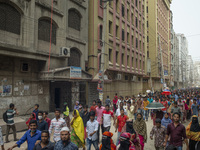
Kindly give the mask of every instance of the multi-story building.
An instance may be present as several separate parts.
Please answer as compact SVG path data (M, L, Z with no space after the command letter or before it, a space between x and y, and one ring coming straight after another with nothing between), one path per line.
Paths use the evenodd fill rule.
M104 67L104 73L106 76L104 83L104 97L108 95L112 97L116 93L123 96L137 94L142 91L142 81L149 83L143 77L145 74L146 41L146 25L145 18L146 4L145 0L114 0L109 2L109 5L107 5L107 17L103 14L104 10L104 3L100 0L95 0L90 2L89 15L89 62L88 69L89 73L93 75L93 84L97 87L99 72L102 68L101 67L101 59L103 54L105 56ZM107 30L104 37L106 41L102 41L103 30ZM104 21L102 20L106 20L106 27L103 27ZM105 53L102 53L102 45L105 49Z
M151 60L151 71L152 85L154 88L154 90L160 90L163 86L161 83L165 80L166 86L170 86L170 74L171 63L170 65L171 58L171 54L170 50L171 46L170 37L171 32L170 31L170 8L171 0L148 0L147 7L148 11L147 16L148 14L148 28L147 43L148 41L147 50L147 57L149 56ZM162 82L161 81L162 78Z
M188 55L187 62L187 71L186 69L187 73L186 79L187 83L187 87L192 87L193 86L194 76L194 64L192 58L192 56L190 55Z
M27 0L20 1L14 0L4 1L6 0L0 0L0 35L0 79L1 83L0 88L0 101L1 105L0 110L0 117L10 103L14 103L20 112L21 115L31 111L35 103L40 104L40 109L53 111L57 107L62 107L64 102L68 102L70 109L73 105L75 100L80 100L85 103L86 97L86 81L92 79L90 75L84 71L88 60L88 46L87 42L88 34L88 2L85 1L67 0L60 1L54 0L53 4L48 0L37 0L33 1ZM82 67L77 69L79 73L70 71L71 66ZM69 50L71 50L70 57L69 57Z
M185 38L184 34L177 34L177 36L179 40L179 88L180 86L182 88L186 86L186 82L187 70L186 72L187 68L187 64L188 50L188 43L186 37Z
M198 60L199 61L195 61L194 64L194 70L195 68L194 75L194 84L195 82L194 86L200 87L200 61Z
M173 70L174 74L173 72L174 87L175 89L179 88L179 41L177 36L175 32L174 31L173 37L174 41L173 39L174 43L173 41L173 47L174 51L173 56L174 60L173 58L174 61L173 62Z

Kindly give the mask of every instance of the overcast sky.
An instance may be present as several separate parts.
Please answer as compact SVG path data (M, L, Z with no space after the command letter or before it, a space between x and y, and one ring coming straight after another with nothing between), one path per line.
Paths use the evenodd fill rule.
M188 44L189 54L191 54L193 58L193 60L198 59L200 60L200 0L172 0L171 9L173 13L173 21L174 29L176 33L184 33L188 41Z

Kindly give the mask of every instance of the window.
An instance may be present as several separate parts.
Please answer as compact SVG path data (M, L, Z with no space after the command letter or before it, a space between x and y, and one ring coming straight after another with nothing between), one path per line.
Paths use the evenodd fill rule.
M130 21L129 14L129 10L127 8L127 20Z
M21 71L24 72L29 72L30 68L29 70L29 64L27 63L23 63L25 62L21 63Z
M134 58L132 56L132 67L134 67Z
M121 57L123 58L121 58L122 60L122 66L124 63L124 55L123 53Z
M130 63L129 56L128 54L127 59L127 66L131 65L130 64L129 61Z
M80 13L76 10L74 9L70 9L68 13L68 26L76 30L80 31L81 27L81 17Z
M127 81L129 79L127 74L126 76L125 74L125 80Z
M120 64L118 62L118 56L119 52L117 50L116 52L116 63Z
M103 6L103 0L99 0L100 2L100 6L104 7Z
M46 19L39 19L38 26L38 40L42 40L48 42L50 42L50 35L51 21ZM56 34L57 28L55 24L53 22L52 26L51 41L53 44L56 44Z
M113 22L109 21L109 33L112 34L112 23Z
M102 33L103 35L103 27L104 26L100 25L99 34L99 39L102 40L102 35L103 37Z
M149 51L147 51L147 58L149 58Z
M73 66L80 67L81 58L79 57L81 56L79 50L78 50L75 48L71 48L70 53L70 57L68 59L68 66Z
M138 26L138 18L136 16L135 21L136 29Z
M124 35L125 33L124 34L124 29L122 29L122 41L126 40L125 39Z
M99 57L98 64L99 66L98 65L100 71L101 69L101 54L99 53L100 54Z
M4 3L0 3L0 30L2 30L16 34L20 35L21 21L21 16L19 12L13 7L9 5Z
M147 43L149 43L149 36L147 36Z
M148 5L146 8L146 12L148 13Z
M113 62L112 61L112 49L109 49L109 61Z
M138 68L138 59L136 57L136 68Z
M138 38L136 38L136 48L138 48Z
M138 0L135 0L135 6L138 7Z
M119 28L116 24L116 37L119 37L118 31L119 32L118 30Z
M149 24L147 20L147 29L149 26Z
M123 4L122 5L122 15L124 18L125 14L125 8Z
M115 4L116 6L116 11L117 13L119 9L118 8L119 0L116 0Z
M129 33L127 33L127 42L128 44L130 40L129 37Z
M132 34L132 47L134 44L134 36Z

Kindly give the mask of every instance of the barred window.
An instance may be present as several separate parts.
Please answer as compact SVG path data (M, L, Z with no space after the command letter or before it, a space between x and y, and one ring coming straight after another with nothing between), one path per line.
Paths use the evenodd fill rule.
M80 67L81 57L80 56L80 52L75 48L71 48L70 52L70 56L68 60L68 66L73 66Z
M8 4L4 3L0 3L0 30L3 30L13 33L20 35L21 18L21 15L15 8Z
M68 26L79 31L80 31L81 25L81 17L80 13L76 10L74 9L70 9L68 12Z
M50 42L50 35L51 21L46 19L40 19L38 23L38 39L41 40L48 42ZM56 44L56 34L57 28L55 24L53 22L52 27L51 42L54 44Z

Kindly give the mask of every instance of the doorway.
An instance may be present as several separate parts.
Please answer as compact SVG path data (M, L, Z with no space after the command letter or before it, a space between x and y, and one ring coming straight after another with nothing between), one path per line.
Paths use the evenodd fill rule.
M60 88L55 88L55 92L54 103L56 108L60 108Z

